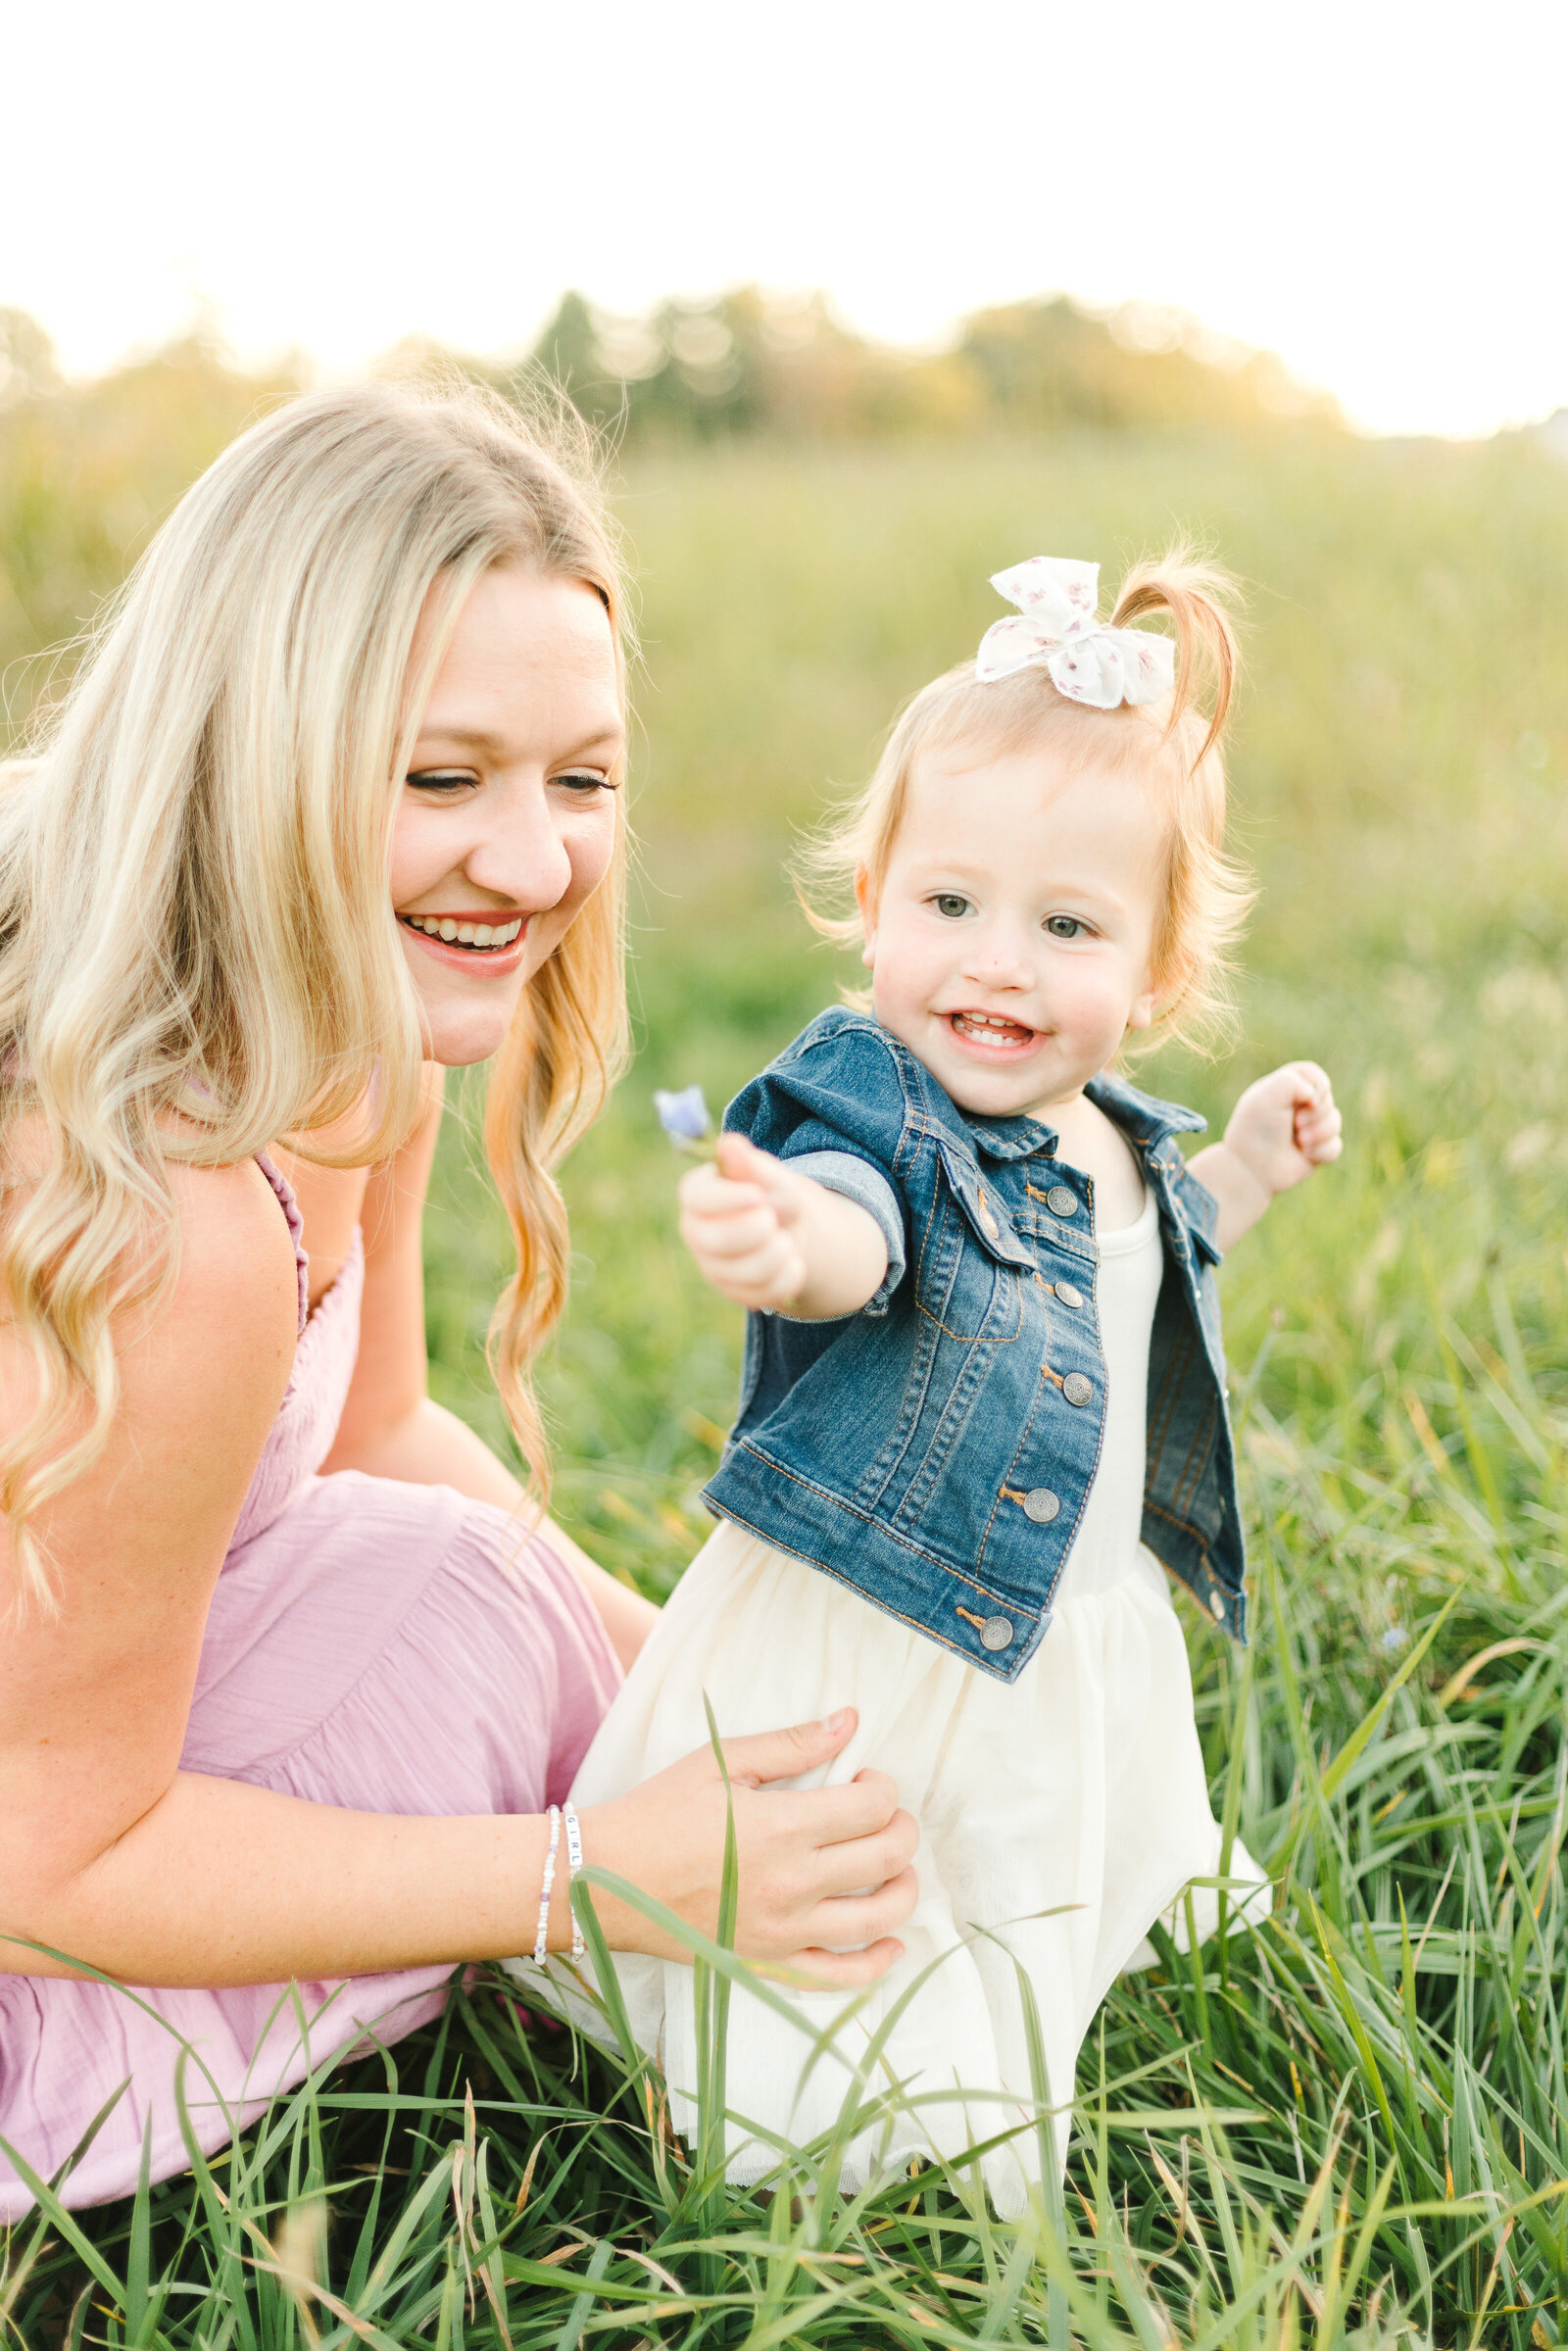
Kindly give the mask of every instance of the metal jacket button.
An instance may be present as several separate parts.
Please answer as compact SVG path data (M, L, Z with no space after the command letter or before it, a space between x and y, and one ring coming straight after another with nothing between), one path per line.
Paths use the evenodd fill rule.
M1047 1524L1054 1520L1061 1508L1059 1497L1049 1489L1042 1488L1029 1491L1023 1498L1023 1507L1026 1515L1036 1524Z
M1054 1214L1059 1217L1069 1216L1075 1213L1078 1203L1075 1195L1066 1187L1057 1185L1047 1193L1047 1204Z
M1082 1373L1071 1373L1064 1379L1062 1386L1062 1392L1067 1401L1074 1406L1083 1406L1091 1400L1093 1389L1090 1379Z
M1070 1309L1080 1309L1084 1303L1083 1295L1069 1283L1057 1282L1054 1286L1054 1295L1059 1301Z
M1011 1620L999 1614L985 1621L980 1634L981 1644L989 1651L999 1651L1009 1645L1013 1638L1014 1629Z

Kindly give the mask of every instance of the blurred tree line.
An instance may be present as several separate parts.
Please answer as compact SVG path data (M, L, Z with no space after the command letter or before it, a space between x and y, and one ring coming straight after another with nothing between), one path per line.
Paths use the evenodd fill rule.
M487 363L410 342L387 356L385 371L404 374L457 368L517 398L547 379L627 449L731 434L815 439L1053 433L1067 428L1178 428L1226 436L1339 426L1334 404L1294 384L1275 358L1222 343L1177 314L1138 305L1099 319L1059 297L984 311L967 319L950 348L920 353L873 343L847 329L821 294L790 300L744 287L710 302L666 301L637 319L613 316L569 292L521 364ZM63 380L46 334L22 312L0 309L0 742L19 731L49 677L28 658L75 639L186 485L248 421L311 378L303 359L258 375L236 369L215 338L198 333L88 382Z
M814 437L875 437L1004 428L1033 432L1074 426L1268 429L1287 422L1339 423L1333 400L1296 385L1277 359L1214 336L1178 313L1151 304L1128 305L1101 319L1061 296L990 309L968 318L952 347L927 353L869 342L841 324L821 293L789 301L747 286L706 303L664 302L638 318L601 312L577 291L565 294L531 357L596 424L623 430L628 441L767 431Z

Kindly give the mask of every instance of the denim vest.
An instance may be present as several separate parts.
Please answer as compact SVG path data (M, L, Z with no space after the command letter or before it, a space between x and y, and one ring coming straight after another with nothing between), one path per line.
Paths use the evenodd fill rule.
M723 1125L867 1207L889 1240L889 1274L859 1313L824 1323L749 1314L740 1411L706 1497L713 1511L854 1587L863 1597L1000 1679L1013 1681L1041 1641L1101 1454L1106 1373L1099 1339L1093 1180L1056 1158L1056 1134L1034 1118L968 1119L908 1049L866 1014L829 1009L729 1105ZM1129 1139L1157 1202L1165 1264L1151 1339L1143 1540L1226 1630L1245 1641L1244 1555L1215 1279L1217 1203L1187 1170L1175 1134L1202 1128L1201 1118L1102 1076L1086 1092Z

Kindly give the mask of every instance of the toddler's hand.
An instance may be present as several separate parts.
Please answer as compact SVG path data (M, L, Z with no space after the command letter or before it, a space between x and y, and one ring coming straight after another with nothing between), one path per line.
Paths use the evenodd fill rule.
M690 1171L679 1184L681 1233L707 1279L726 1297L745 1307L763 1312L787 1309L799 1297L808 1280L808 1260L795 1233L814 1185L737 1134L719 1137L715 1162Z
M1343 1151L1342 1120L1326 1071L1314 1063L1299 1061L1285 1065L1250 1086L1240 1098L1225 1130L1224 1145L1271 1197L1295 1187L1318 1166L1337 1160Z

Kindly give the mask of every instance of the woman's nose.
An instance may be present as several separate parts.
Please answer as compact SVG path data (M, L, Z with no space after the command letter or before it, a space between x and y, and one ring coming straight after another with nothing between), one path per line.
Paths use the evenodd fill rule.
M571 863L559 819L543 779L518 779L500 791L486 795L485 822L463 866L472 884L531 913L545 912L559 904L571 886Z

